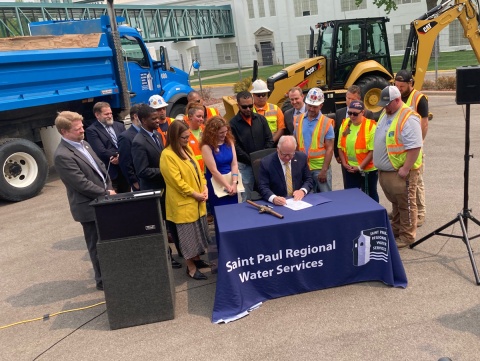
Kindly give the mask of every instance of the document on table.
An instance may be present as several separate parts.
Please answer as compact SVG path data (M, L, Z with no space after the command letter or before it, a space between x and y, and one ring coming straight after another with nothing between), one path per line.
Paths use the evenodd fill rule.
M286 204L285 207L289 208L295 211L296 211L312 207L312 204L306 202L301 200L296 201L292 198L290 198L286 200Z

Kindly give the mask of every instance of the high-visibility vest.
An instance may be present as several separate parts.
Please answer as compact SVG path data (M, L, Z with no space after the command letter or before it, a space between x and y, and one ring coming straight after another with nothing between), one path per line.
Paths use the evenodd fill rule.
M397 170L404 165L406 158L407 152L404 147L404 144L400 142L400 136L406 122L410 116L414 115L420 117L420 116L407 106L403 105L397 113L390 126L387 132L386 141L387 151L389 159L393 167ZM419 154L412 168L413 169L418 169L422 164L422 150L420 150ZM383 110L379 119L379 123L383 120L386 114Z
M161 135L163 142L164 146L166 146L167 136L168 128L167 131L163 132L159 126L157 129L157 132ZM169 126L170 126L171 122L175 120L166 116L166 121Z
M206 107L207 113L206 117L204 121L205 121L209 119L214 116L219 115L219 113L218 109L211 107Z
M259 114L263 115L266 119L270 129L272 133L275 133L278 129L277 120L278 110L278 106L275 105L270 103L267 103L268 108L264 113L264 114L259 113ZM256 113L258 113L256 107L252 110Z
M371 129L375 126L376 122L374 120L368 119L362 116L362 122L358 131L355 143L355 149L356 159L359 165L363 162L370 150L367 149L367 144L366 139L367 133L370 133ZM339 147L344 153L348 165L347 146L347 135L343 135L350 121L350 117L343 120L339 131L340 141ZM364 169L366 171L372 170L375 168L372 159Z
M422 97L424 97L427 99L426 95L422 94L422 93L415 89L413 89L408 98L405 104L412 109L412 110L417 111L418 107L418 105Z
M310 170L317 170L323 168L324 158L326 153L325 142L325 137L330 126L333 126L333 119L326 117L322 114L319 119L312 135L312 140L308 151L305 150L303 134L303 123L305 118L305 114L300 114L297 122L296 135L299 150L307 154L308 159L308 163Z
M190 131L189 144L192 149L196 159L198 162L201 168L202 172L204 172L204 163L201 151L200 142L194 135L192 131L191 133ZM202 134L204 129L203 125L200 126L201 134Z

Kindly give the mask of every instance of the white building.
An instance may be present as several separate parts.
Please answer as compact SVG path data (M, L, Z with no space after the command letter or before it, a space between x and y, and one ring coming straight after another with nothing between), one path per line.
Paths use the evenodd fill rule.
M373 0L364 0L358 8L353 0L330 1L324 0L222 0L201 1L141 0L136 1L116 0L116 2L143 5L167 5L171 6L230 5L233 12L236 38L194 40L186 42L161 44L168 47L171 62L187 70L194 59L200 60L203 69L233 68L251 66L254 59L261 65L282 64L290 64L308 56L310 29L320 22L338 19L388 16L390 20L387 27L391 55L403 55L410 22L427 11L426 0L396 0L399 8L387 15L383 9L373 4ZM440 40L442 50L456 50L469 48L467 40L463 38L463 31L458 21L454 21L443 33Z

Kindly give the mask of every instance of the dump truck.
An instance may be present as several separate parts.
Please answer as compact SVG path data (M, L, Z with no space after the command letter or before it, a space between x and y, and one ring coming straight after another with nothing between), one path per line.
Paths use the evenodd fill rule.
M150 95L159 94L168 102L167 114L172 117L182 112L187 102L187 95L191 90L187 73L169 65L167 50L160 46L159 61L153 59L138 30L125 25L117 25L125 20L120 17L114 18L112 9L107 16L90 20L49 21L30 23L31 36L6 38L0 40L0 164L2 172L0 179L0 198L10 201L21 201L37 195L44 187L53 156L60 137L53 125L58 112L66 110L78 112L83 115L86 127L95 120L92 110L94 103L104 100L110 104L116 120L121 120L128 112L131 105L138 103L147 103ZM112 0L108 3L113 8Z

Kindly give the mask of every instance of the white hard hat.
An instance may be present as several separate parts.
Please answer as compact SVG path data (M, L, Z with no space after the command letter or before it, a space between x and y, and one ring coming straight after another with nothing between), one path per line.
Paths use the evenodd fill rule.
M311 88L308 93L305 99L305 103L310 104L308 105L318 106L324 103L324 95L321 89L317 88Z
M256 79L252 84L253 89L249 92L253 94L264 93L269 93L269 90L267 86L266 82L260 79Z
M163 98L159 95L152 95L149 99L149 106L155 109L164 108L162 107L167 107L168 105Z

